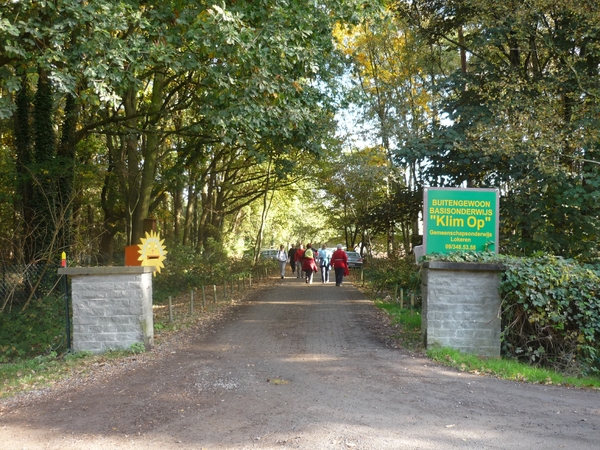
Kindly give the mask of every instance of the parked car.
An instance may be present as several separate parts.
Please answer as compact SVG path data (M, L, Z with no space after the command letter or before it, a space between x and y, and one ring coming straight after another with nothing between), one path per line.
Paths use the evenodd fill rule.
M361 256L358 252L352 251L346 251L348 258L347 264L349 268L361 268L363 264L363 260Z
M262 250L260 253L260 259L276 259L278 250L274 249L269 249L271 250Z

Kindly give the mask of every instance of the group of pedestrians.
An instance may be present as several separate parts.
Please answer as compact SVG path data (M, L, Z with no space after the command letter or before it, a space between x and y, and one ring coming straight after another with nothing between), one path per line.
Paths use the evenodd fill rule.
M281 277L283 279L285 275L285 271L286 263L289 261L292 271L298 279L303 278L307 284L312 284L314 273L320 270L322 283L328 283L330 268L333 268L335 275L336 286L341 286L343 281L343 277L349 274L347 263L348 258L340 243L334 252L330 253L325 244L317 251L309 242L305 249L303 243L296 246L292 245L286 254L283 244L281 245L277 255L277 259L280 265Z

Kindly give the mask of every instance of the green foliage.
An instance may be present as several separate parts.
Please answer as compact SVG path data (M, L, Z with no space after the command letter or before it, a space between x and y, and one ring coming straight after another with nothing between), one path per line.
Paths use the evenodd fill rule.
M24 358L51 352L60 352L66 348L65 311L64 297L58 296L51 296L38 301L23 312L15 309L13 311L0 314L0 363L10 361L16 358Z
M378 308L386 312L389 316L390 324L396 331L389 337L395 340L396 344L411 350L417 350L422 348L421 325L421 315L419 311L406 308L401 308L399 304L393 302L379 301L375 301L374 305Z
M374 304L380 309L385 310L390 319L390 324L397 330L392 337L402 346L414 350L418 349L422 346L421 331L421 315L419 310L400 306L392 297L394 293L400 295L396 288L404 290L404 299L405 305L409 302L408 295L419 295L421 286L420 273L420 267L415 263L414 258L406 258L402 259L370 259L368 264L364 269L363 275L367 285L371 288L371 295L377 298L386 297L382 300L376 300Z
M74 363L80 360L82 360L90 357L94 355L94 353L90 351L79 351L77 352L71 352L64 355L64 358L65 362L70 363Z
M454 252L450 252L446 254L433 253L422 257L420 262L429 261L465 262L494 263L500 263L506 261L507 257L491 252L469 252L458 251Z
M92 365L104 364L108 361L127 357L144 351L144 346L133 345L129 350L112 350L99 355L87 351L83 351L59 355L55 352L51 352L31 358L17 358L7 363L0 364L0 398L6 397L21 392L45 387L62 378L73 375L73 371L79 375L85 374Z
M397 303L385 302L375 302L375 306L385 311L390 315L392 324L401 324L405 327L411 330L421 330L421 315L419 311L416 311L409 308L401 308Z
M443 79L442 73L453 70L450 61L457 59L457 52L442 52L434 41L412 29L407 21L397 13L400 4L395 4L393 8L372 11L363 22L356 26L341 23L334 31L337 47L343 52L352 68L349 76L352 81L344 94L358 107L349 115L358 122L350 134L357 135L362 129L367 141L374 144L384 164L358 164L350 162L345 165L353 180L362 181L363 186L352 187L348 181L335 184L347 197L342 197L343 215L338 221L354 225L361 232L363 245L368 241L364 235L385 237L389 256L410 254L413 246L419 244L418 221L422 200L423 170L429 163L424 162L428 156L417 151L424 137L430 134L429 127L438 120L436 110L430 107L440 99L435 80ZM340 194L329 188L334 197Z
M142 343L135 343L130 346L129 350L132 354L136 354L143 353L146 351L145 345Z
M34 358L26 359L20 359L10 362L4 361L0 366L0 385L4 388L0 393L0 397L4 396L11 390L16 387L21 387L29 382L33 382L35 378L43 377L48 373L57 369L60 364L55 353L51 352L46 355L41 355Z
M393 290L396 286L410 292L420 292L421 285L420 272L420 267L415 263L414 256L398 259L376 259L378 258L369 259L368 265L364 267L364 277L373 287L376 292Z
M540 251L568 257L595 258L600 251L598 181L600 173L597 131L600 125L598 111L599 86L597 82L600 48L596 43L600 37L600 30L597 26L600 10L599 3L565 2L561 0L538 0L508 3L491 0L472 2L450 0L441 8L441 2L417 0L403 10L403 16L421 36L431 39L433 45L448 46L448 53L464 52L464 65L437 79L441 84L436 91L444 95L436 107L449 120L431 125L429 136L416 135L406 141L398 156L405 158L413 155L429 159L424 177L430 185L484 187L498 186L501 190L501 209L500 242L503 253L530 256Z
M345 238L345 247L354 249L360 241L370 241L367 237L379 231L377 222L373 220L372 211L380 205L387 204L386 189L386 179L390 174L390 169L384 152L378 148L349 152L333 153L329 155L328 165L319 167L323 187L328 193L327 198L331 205L327 210L329 214L329 221Z
M86 1L62 0L46 3L25 0L3 4L0 34L0 87L5 94L0 99L1 161L14 159L15 145L39 149L37 157L48 156L44 161L32 161L20 175L30 186L44 174L56 181L54 152L41 151L53 142L68 143L70 163L57 165L64 169L89 163L99 167L92 180L82 180L82 166L75 167L75 186L55 182L34 204L48 204L47 209L35 208L35 219L21 216L32 208L16 211L0 209L0 223L44 224L34 229L50 239L67 228L58 221L71 218L67 204L73 207L73 236L78 249L68 248L70 256L81 251L105 264L113 249L113 239L124 236L128 243L138 243L142 221L153 213L169 231L175 212L176 220L191 212L178 239L220 258L229 233L233 237L249 218L247 210L264 193L296 185L301 173L334 137L332 78L343 69L331 40L331 29L341 16L351 16L360 10L360 1L335 0L316 3L296 1L185 2ZM0 239L11 241L16 256L47 253L54 249L42 248L23 253L20 241L31 235L26 229L17 234L7 226L0 228ZM14 175L0 190L0 198L7 198L10 206L18 193L31 203ZM273 159L277 179L265 186L264 161ZM99 141L92 154L81 155L90 136ZM191 205L177 204L173 212L173 197ZM55 239L40 246L58 245ZM22 107L16 112L15 98Z
M214 261L198 251L186 246L175 246L169 248L168 259L164 269L153 280L153 297L156 302L163 302L170 296L174 296L202 286L221 285L225 280L230 281L232 277L248 276L255 270L264 270L265 266L271 267L275 262L260 260L257 265L253 265L251 259L247 258L240 260L229 260L223 259Z
M540 257L512 259L507 263L500 290L503 298L503 351L531 363L554 367L563 371L600 372L600 271L598 267L586 266L575 261L552 256L538 256Z
M169 247L168 260L163 270L153 279L153 293L155 300L162 301L170 295L176 295L187 290L198 288L203 285L213 284L213 280L221 280L228 272L229 264L226 262L213 262L207 259L203 254L192 248L184 246Z

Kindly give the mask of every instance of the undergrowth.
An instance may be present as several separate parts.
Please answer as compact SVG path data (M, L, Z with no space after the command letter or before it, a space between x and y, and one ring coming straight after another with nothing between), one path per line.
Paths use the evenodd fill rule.
M399 304L386 301L374 301L375 306L387 312L390 319L390 325L397 331L390 337L402 344L402 347L411 350L418 350L422 347L421 330L421 314L419 310L407 308L401 308Z
M59 353L66 350L66 317L64 296L50 296L30 304L25 310L15 307L9 312L0 313L0 363L8 362L17 358L21 358Z

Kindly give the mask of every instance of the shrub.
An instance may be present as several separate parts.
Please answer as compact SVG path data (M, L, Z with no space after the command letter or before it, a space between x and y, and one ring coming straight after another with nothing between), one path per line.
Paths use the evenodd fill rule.
M416 265L413 257L398 259L373 259L369 260L369 264L364 270L364 277L371 284L376 292L388 291L393 290L396 285L400 288L416 293L420 292L420 266Z
M233 276L249 275L253 269L264 269L264 266L273 267L274 261L262 260L255 267L250 259L234 260L228 260L224 258L218 258L213 254L209 257L192 248L184 246L174 246L169 248L169 257L164 268L153 280L153 296L156 302L162 302L171 295L175 296L190 290L199 288L203 285L221 284L225 280L229 280Z
M600 368L600 272L592 267L582 265L574 260L564 259L554 256L542 256L531 258L511 258L506 261L506 268L500 288L503 300L502 320L503 324L503 352L535 364L554 368L564 372L575 371L585 373L598 372Z
M4 312L0 314L0 363L7 362L19 358L24 358L66 349L65 310L64 296L50 296L32 303L25 311L14 309L10 312Z

